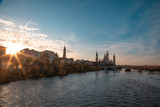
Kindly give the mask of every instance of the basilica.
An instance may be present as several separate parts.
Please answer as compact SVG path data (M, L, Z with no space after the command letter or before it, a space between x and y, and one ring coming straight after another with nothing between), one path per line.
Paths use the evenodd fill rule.
M100 58L98 62L98 52L96 52L96 62L100 64L98 65L104 65L102 66L109 65L116 65L115 58L115 53L113 56L113 60L111 60L109 59L109 55L108 50L106 54L105 53L103 59L101 61Z

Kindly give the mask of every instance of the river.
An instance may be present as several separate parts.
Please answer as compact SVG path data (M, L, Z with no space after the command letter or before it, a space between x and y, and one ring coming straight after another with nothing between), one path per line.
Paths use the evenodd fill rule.
M31 107L86 107L107 106L142 106L146 107L151 106L160 106L160 74L156 73L157 74L150 74L146 71L140 73L135 71L129 72L122 71L118 72L110 71L109 72L105 71L96 71L94 72L78 73L74 74L70 74L66 76L58 76L50 78L44 78L32 80L25 80L12 82L5 84L0 85L0 106L5 107L26 107L24 106Z

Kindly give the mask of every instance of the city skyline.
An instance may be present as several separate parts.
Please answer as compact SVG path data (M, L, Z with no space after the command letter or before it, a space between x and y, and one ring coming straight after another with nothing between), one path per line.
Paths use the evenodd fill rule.
M148 64L160 64L160 48L159 50L160 42L160 30L159 32L160 24L160 15L158 14L160 10L159 6L160 2L159 0L152 0L129 1L125 0L121 1L100 1L94 0L80 1L76 0L60 1L42 1L20 0L22 1L17 0L13 1L5 0L0 0L0 44L7 46L7 44L12 43L20 44L24 48L28 48L38 50L38 51L49 50L56 52L62 57L63 46L66 45L67 49L67 57L72 57L76 59L85 59L95 61L96 50L101 59L108 49L111 55L110 59L112 59L113 54L116 53L116 60L117 64L139 64L143 65Z

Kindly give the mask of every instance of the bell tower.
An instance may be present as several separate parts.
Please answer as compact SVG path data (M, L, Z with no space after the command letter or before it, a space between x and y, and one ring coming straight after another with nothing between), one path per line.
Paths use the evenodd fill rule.
M115 53L113 56L113 64L116 65L115 58Z
M96 50L96 62L98 62L98 52Z
M107 61L109 61L109 54L107 49Z
M66 59L66 47L64 45L63 54L63 58Z

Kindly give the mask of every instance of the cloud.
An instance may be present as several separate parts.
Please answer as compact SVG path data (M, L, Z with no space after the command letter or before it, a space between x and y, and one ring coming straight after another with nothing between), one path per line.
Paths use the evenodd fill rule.
M113 42L112 45L108 44L108 48L110 51L108 52L111 52L111 56L113 53L117 53L116 54L117 63L122 64L133 64L137 65L142 64L140 65L145 64L160 64L158 60L157 59L158 59L160 59L160 54L159 54L152 48L155 46L150 45L146 45L143 40L139 39L140 40L133 40L126 42ZM112 56L110 57L112 60ZM156 56L158 58L156 59Z
M0 39L0 41L5 41L2 39Z
M115 52L116 54L116 58L118 63L121 64L160 64L159 59L160 61L160 55L158 50L160 50L159 44L160 42L160 30L159 32L160 26L160 15L158 14L160 9L159 4L160 6L160 2L158 3L156 2L150 5L150 8L145 9L144 11L139 13L139 9L142 9L143 11L143 7L140 5L144 5L142 1L141 3L131 10L128 15L127 14L126 20L123 24L122 29L120 29L119 33L116 34L116 37L119 38L120 41L109 41L109 43L100 45L95 47L101 47L100 51L105 52L108 48L110 51L111 52ZM135 14L138 18L137 20L134 16L135 16ZM135 21L135 19L137 23L131 23ZM103 55L102 53L102 55L101 58ZM134 25L134 29L133 27ZM127 39L126 37L127 35ZM123 37L123 41L122 39Z
M46 34L40 32L40 31L35 32L33 31L38 29L40 28L34 29L32 27L32 29L25 26L25 27L23 26L26 30L22 30L22 26L23 25L19 25L17 26L21 26L19 29L19 27L17 28L7 29L6 26L2 26L2 28L0 28L0 34L1 44L5 46L7 46L7 44L12 43L16 43L21 44L23 48L27 48L34 49L40 51L49 50L54 51L60 53L61 53L61 48L62 50L64 45L68 46L68 44L63 41L54 39L50 37ZM3 21L6 22L10 22L8 21ZM15 25L14 22L13 24Z
M40 33L38 33L39 36L44 37L48 37L48 35Z
M32 22L32 19L30 20L23 26L24 25L19 25L19 28L22 30L35 31L41 30L39 29L41 28L32 28L34 27L30 28L32 27L26 27L29 25L38 25L36 23Z
M160 64L159 59L160 61L160 54L156 52L156 50L152 48L156 46L153 44L149 44L147 45L143 39L136 39L138 40L133 39L129 41L120 42L116 41L111 41L101 44L88 44L84 43L78 44L73 47L75 52L74 53L74 57L75 55L76 59L86 59L90 60L95 61L96 50L97 52L98 50L99 57L102 61L104 55L107 51L108 49L109 53L110 60L113 60L113 55L115 52L116 56L116 63L119 64L125 64L138 65L142 65L146 64L149 65Z
M15 24L11 22L6 20L0 19L0 23L4 24L5 26L9 26L14 27L15 25Z
M67 50L67 53L73 53L75 51L69 50Z
M24 26L20 25L19 28L22 30L34 31L41 30L38 28L31 28Z

